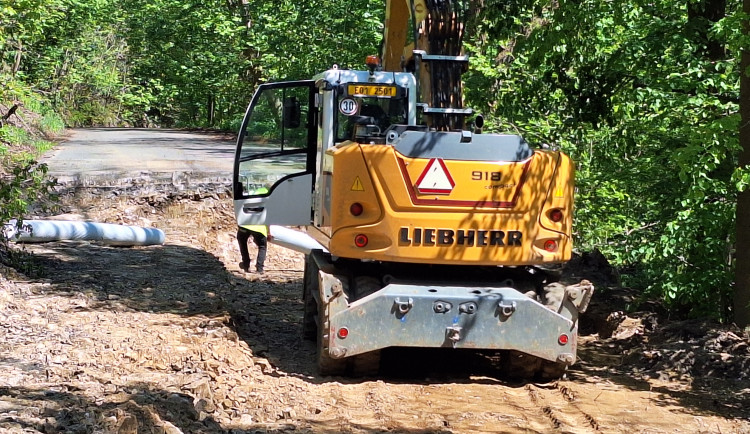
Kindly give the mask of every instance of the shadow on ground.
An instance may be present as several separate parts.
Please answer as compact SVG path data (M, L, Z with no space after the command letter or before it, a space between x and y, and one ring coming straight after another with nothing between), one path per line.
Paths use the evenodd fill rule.
M354 383L362 380L320 377L315 373L314 344L301 339L301 273L270 272L267 276L241 276L227 270L214 255L192 247L180 245L129 248L113 248L86 242L59 242L31 247L39 267L45 271L46 290L60 294L88 294L94 301L89 310L124 308L144 312L164 312L187 316L228 317L227 323L250 347L255 356L266 358L277 372L298 377L315 384L330 381ZM394 383L417 383L468 382L517 386L522 384L503 377L497 369L497 354L474 351L391 349L384 351L381 380ZM574 382L610 381L631 389L659 393L662 399L654 400L655 405L679 405L701 414L747 419L748 396L734 393L731 384L724 384L724 393L716 394L707 383L682 391L666 387L655 388L648 382L629 375L629 367L620 365L622 359L592 357L571 369L569 376ZM149 402L159 411L166 411L179 399L141 385L137 394L143 405ZM48 396L29 390L18 389L13 392L34 399L54 400L55 392ZM210 419L200 425L205 432L223 432ZM314 426L314 432L336 432L323 426ZM96 410L105 415L107 408ZM92 404L83 402L81 409ZM200 432L184 427L189 432Z

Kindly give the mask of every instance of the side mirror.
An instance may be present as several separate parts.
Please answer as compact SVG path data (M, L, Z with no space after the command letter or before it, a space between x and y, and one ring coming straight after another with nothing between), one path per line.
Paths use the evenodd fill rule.
M297 97L292 97L284 98L283 107L283 128L296 128L300 127L301 123L301 116L300 103Z

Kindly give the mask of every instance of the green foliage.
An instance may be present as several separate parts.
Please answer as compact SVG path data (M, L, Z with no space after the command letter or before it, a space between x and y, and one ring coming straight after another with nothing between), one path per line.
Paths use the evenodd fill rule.
M47 202L52 195L51 189L54 185L54 181L49 180L46 175L47 171L46 165L40 164L33 160L24 157L21 161L8 162L7 160L0 162L3 166L12 165L10 172L3 175L0 184L0 221L7 222L13 219L21 219L28 211L28 207L33 204Z
M63 128L62 120L45 102L41 97L17 79L0 75L0 80L8 85L0 93L1 99L21 102L24 112L31 111L41 114L40 118L31 117L22 123L13 124L6 122L0 129L0 225L15 219L19 224L32 206L39 207L51 202L54 195L52 189L54 182L47 177L47 168L35 161L38 156L52 147L53 143L39 138L43 135L60 133ZM0 260L18 264L19 257L5 249L5 238L0 235Z
M747 174L734 173L738 148L738 52L738 1L726 1L726 17L715 22L688 12L687 3L677 7L674 2L601 2L592 0L541 7L529 4L510 16L490 4L478 13L481 21L469 47L479 65L467 80L467 97L490 115L492 128L522 132L531 142L557 144L578 160L576 238L578 249L597 248L630 273L625 274L626 282L646 290L646 294L660 297L676 309L727 319L726 301L731 290L731 257L737 188L747 183ZM485 22L505 23L505 27L488 27Z

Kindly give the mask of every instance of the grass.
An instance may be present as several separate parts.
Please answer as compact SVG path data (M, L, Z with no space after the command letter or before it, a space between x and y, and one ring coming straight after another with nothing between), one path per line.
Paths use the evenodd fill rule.
M31 138L28 132L22 128L11 125L4 125L0 130L0 141L12 146L18 146L23 145L29 142Z
M46 134L59 134L64 130L65 126L64 122L61 116L56 113L52 111L47 111L38 122L40 129Z

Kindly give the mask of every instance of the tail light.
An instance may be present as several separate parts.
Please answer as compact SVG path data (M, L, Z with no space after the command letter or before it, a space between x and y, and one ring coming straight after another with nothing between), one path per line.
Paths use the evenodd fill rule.
M356 246L361 248L367 246L367 245L369 241L367 236L363 234L359 234L355 236L354 241L354 242Z
M553 252L557 251L558 247L558 243L554 240L546 240L544 244L544 250L548 251L549 252Z
M561 209L552 209L548 214L550 220L553 222L557 223L563 220L564 215Z

